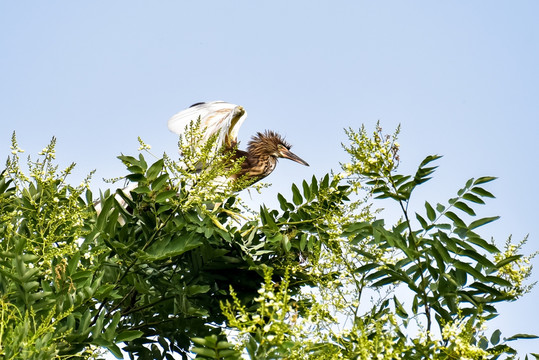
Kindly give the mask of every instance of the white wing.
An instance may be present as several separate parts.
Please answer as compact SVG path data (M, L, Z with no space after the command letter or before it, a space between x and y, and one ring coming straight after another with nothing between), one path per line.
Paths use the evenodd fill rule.
M205 142L216 133L218 137L217 142L220 146L230 146L237 142L238 131L241 125L248 115L241 105L240 106L222 101L215 101L213 102L196 104L176 114L168 120L168 126L169 130L179 135L184 134L187 127L191 121L196 121L200 117L201 128L205 132L202 141Z

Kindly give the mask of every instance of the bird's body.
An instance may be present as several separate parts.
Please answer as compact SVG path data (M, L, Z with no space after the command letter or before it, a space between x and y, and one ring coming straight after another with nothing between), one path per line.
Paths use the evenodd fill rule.
M246 151L236 149L239 128L248 115L241 106L219 101L205 103L197 103L173 116L168 122L168 128L173 132L182 136L191 122L200 120L200 126L203 131L202 142L207 142L212 136L217 135L217 144L227 151L234 151L233 160L243 158L240 171L232 176L231 180L247 177L250 183L255 182L267 176L275 169L278 158L286 158L307 166L306 162L290 151L291 146L278 134L272 131L258 132L251 140ZM199 147L204 144L194 144Z

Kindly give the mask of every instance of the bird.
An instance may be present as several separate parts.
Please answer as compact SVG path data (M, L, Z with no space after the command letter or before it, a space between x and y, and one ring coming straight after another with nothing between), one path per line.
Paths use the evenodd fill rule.
M290 151L291 145L279 134L271 130L256 133L249 142L246 150L237 150L239 129L247 117L247 113L243 107L223 101L213 101L196 103L172 116L168 121L168 130L182 137L191 123L200 120L200 127L203 131L202 143L207 141L213 136L217 136L216 144L225 151L233 152L232 156L233 160L243 159L240 170L231 176L229 180L233 181L246 178L248 183L252 184L266 177L272 173L276 166L278 159L282 158L291 160L305 166L310 166L307 162Z
M245 109L241 106L221 101L196 103L172 116L168 121L169 130L181 136L185 135L187 130L191 123L200 120L200 126L203 131L199 144L193 146L202 146L213 136L217 136L216 144L225 151L233 152L231 158L234 162L242 158L241 167L238 172L230 176L226 181L233 181L247 178L246 184L251 185L271 174L275 168L279 158L288 159L309 167L307 162L290 151L291 145L279 134L270 130L256 133L249 142L246 150L237 149L238 142L237 138L240 127L247 117ZM137 187L139 183L134 182L118 190L131 199L131 191ZM98 216L102 210L102 202L98 200L93 204ZM127 205L120 195L116 193L115 198L122 207L127 208ZM119 221L122 225L126 222L119 217Z

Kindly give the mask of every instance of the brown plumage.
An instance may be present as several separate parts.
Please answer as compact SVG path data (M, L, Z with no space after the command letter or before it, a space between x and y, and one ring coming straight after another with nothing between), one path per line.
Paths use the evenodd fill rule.
M245 110L240 106L220 101L206 103L197 103L173 116L168 122L168 126L171 131L179 135L184 134L186 127L193 121L200 119L201 126L205 131L203 140L208 140L212 135L217 135L219 145L232 150L237 143L237 136L239 128L247 116ZM278 158L286 158L309 167L309 164L290 151L291 146L278 134L267 129L264 133L258 132L248 144L247 151L236 150L234 159L244 158L240 171L230 178L234 180L246 176L250 181L255 182L269 175L275 168Z

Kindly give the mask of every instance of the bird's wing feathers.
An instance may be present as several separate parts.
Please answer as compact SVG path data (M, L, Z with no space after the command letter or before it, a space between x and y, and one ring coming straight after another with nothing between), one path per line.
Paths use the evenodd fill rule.
M168 120L168 126L169 130L179 135L184 134L187 127L191 121L196 121L200 116L200 126L204 133L202 141L205 142L216 133L218 137L217 141L220 146L225 146L230 147L236 143L239 129L241 125L248 115L241 106L221 101L213 101L215 102L202 103L196 104L176 114Z

